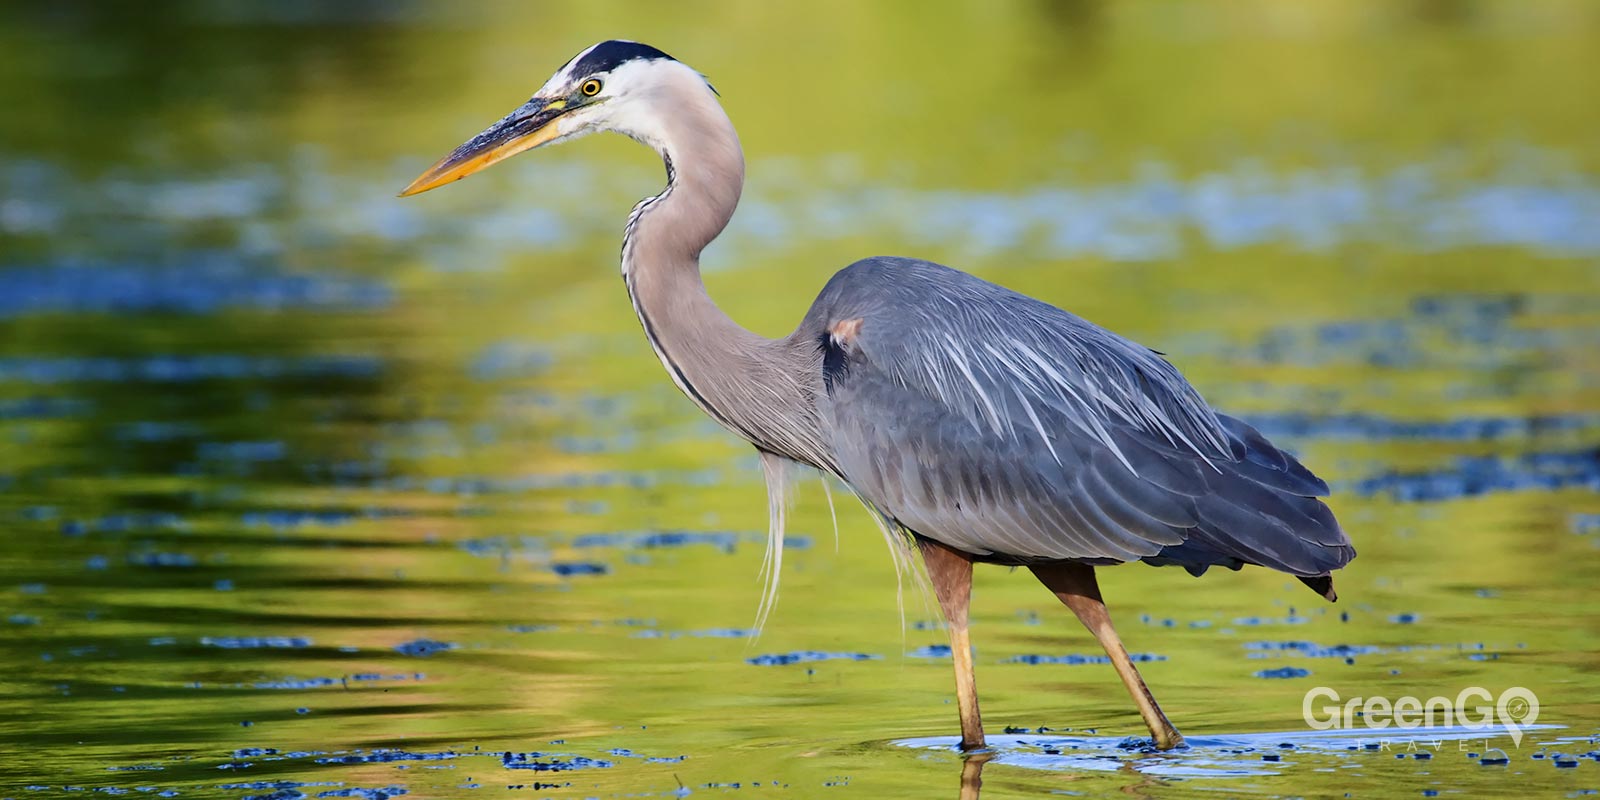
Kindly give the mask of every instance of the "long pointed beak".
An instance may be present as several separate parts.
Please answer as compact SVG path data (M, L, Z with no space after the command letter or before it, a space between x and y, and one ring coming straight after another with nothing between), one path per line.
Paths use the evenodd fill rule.
M567 110L565 101L534 98L527 104L457 148L410 183L398 196L405 197L421 193L461 179L517 154L549 142L560 136L556 120Z

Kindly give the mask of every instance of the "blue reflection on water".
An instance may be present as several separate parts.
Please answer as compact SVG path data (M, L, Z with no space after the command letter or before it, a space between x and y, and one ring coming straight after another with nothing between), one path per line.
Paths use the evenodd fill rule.
M333 273L296 273L224 258L199 258L176 265L102 264L63 263L0 269L0 319L40 313L141 313L154 312L208 314L227 309L277 310L294 309L343 310L381 308L392 302L392 292L385 284Z
M1589 448L1575 451L1535 452L1516 456L1459 456L1446 466L1430 470L1414 471L1387 471L1352 484L1349 489L1363 496L1386 495L1396 500L1414 502L1447 500L1502 491L1554 490L1578 487L1600 492L1600 450Z
M382 370L382 360L368 356L261 357L230 354L204 355L155 355L131 359L102 357L34 358L0 358L0 381L45 384L76 382L186 382L221 379L267 378L371 378Z
M829 170L825 162L772 157L754 165L739 216L707 260L709 268L744 264L752 252L867 236L976 257L1005 254L1052 258L1090 256L1124 262L1177 258L1197 242L1219 251L1274 243L1314 252L1361 242L1424 252L1475 247L1518 247L1557 257L1600 254L1600 186L1538 148L1521 146L1497 155L1491 168L1469 173L1446 154L1383 171L1338 161L1284 171L1247 158L1195 175L1156 158L1137 165L1125 179L1084 185L1053 176L1037 186L994 192L861 184L859 169ZM516 164L502 191L504 203L470 206L472 214L424 213L399 201L350 203L350 197L375 198L393 175L330 171L324 154L309 151L285 164L240 164L221 174L80 179L50 164L24 160L0 165L0 187L23 187L0 214L0 235L59 236L92 226L110 239L153 248L151 224L179 230L225 221L239 226L236 250L258 256L278 255L288 240L373 241L424 249L424 261L440 269L494 269L516 253L565 249L578 237L615 235L615 220L592 209L635 200L651 187L634 185L624 167L602 162ZM141 288L136 269L81 289L42 272L23 279L39 298L0 307L0 315L49 305L68 310L202 309L223 306L268 307L387 304L387 289L370 283L288 276L241 283L226 263L200 268L191 281L164 278ZM268 205L286 207L290 236L275 217L261 214ZM561 194L568 187L583 187L586 203ZM470 199L444 198L446 209ZM133 288L125 293L110 291L117 283Z
M1600 427L1600 414L1578 414L1523 417L1505 416L1471 416L1440 420L1408 420L1369 414L1314 415L1297 412L1274 414L1251 414L1244 418L1267 437L1290 437L1365 440L1398 439L1420 439L1444 441L1477 441L1529 439L1540 436L1569 433Z

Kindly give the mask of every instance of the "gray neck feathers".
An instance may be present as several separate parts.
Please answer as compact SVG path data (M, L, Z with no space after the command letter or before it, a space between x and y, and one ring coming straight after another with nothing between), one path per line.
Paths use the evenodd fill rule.
M708 296L699 271L699 254L727 226L742 192L744 164L738 137L726 115L702 84L669 93L656 103L660 136L640 137L659 151L667 165L669 185L658 195L640 202L630 216L623 244L622 273L631 298L650 343L678 387L716 421L764 451L827 469L832 466L816 417L815 398L821 376L816 344L799 337L771 340L748 331L728 317Z

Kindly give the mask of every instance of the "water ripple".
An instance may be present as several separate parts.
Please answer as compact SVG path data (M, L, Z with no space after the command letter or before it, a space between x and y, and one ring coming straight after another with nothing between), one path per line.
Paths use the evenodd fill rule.
M1459 456L1448 466L1423 471L1387 471L1353 483L1349 488L1361 496L1385 495L1399 501L1410 502L1442 501L1503 491L1554 490L1574 488L1600 491L1600 450L1585 449L1574 451L1534 452L1516 456Z
M198 258L178 265L152 266L129 264L51 264L0 269L0 319L45 313L156 313L210 314L227 309L274 311L289 309L341 310L383 308L392 302L392 291L384 284L334 273L295 273L218 258Z
M119 382L140 381L161 383L254 378L371 378L380 373L383 365L378 358L363 356L314 356L294 358L261 357L227 354L206 355L156 355L132 359L100 357L48 358L0 358L0 382L47 384L78 382Z
M1094 256L1123 262L1178 258L1197 241L1219 251L1274 243L1315 252L1363 242L1422 252L1481 247L1513 247L1571 258L1600 252L1600 184L1532 147L1499 158L1498 170L1466 174L1447 153L1383 171L1337 162L1279 171L1249 157L1194 175L1158 158L1135 165L1124 180L1074 184L1061 178L1004 192L917 188L901 184L861 185L861 171L779 157L752 166L739 217L711 255L708 267L742 264L747 253L864 237L944 248L975 257L1003 254L1053 258ZM505 203L429 215L399 202L348 202L376 196L374 182L387 189L394 176L331 172L323 153L282 164L239 165L228 175L81 180L37 162L0 163L0 186L28 186L28 194L0 207L0 234L59 235L88 224L135 241L145 220L176 227L258 218L268 202L286 205L298 236L279 235L263 221L240 235L242 251L269 255L281 251L283 241L325 236L405 244L448 241L451 251L426 260L437 265L499 265L515 253L562 250L579 236L615 236L614 220L591 213L594 207L638 199L632 172L614 164L522 162L509 169ZM286 302L387 303L387 293L360 283L328 291L291 282L239 291L224 280L193 292L172 281L168 290L135 292L136 307L213 308L220 304L278 307ZM92 309L109 301L104 294L51 289L66 308ZM562 195L562 187L583 187L585 202ZM446 209L468 198L443 198Z

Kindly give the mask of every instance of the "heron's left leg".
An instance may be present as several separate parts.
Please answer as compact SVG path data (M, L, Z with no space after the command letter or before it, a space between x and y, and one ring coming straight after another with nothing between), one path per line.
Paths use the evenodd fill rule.
M1159 749L1166 750L1184 745L1183 737L1164 715L1130 658L1113 626L1099 590L1092 566L1070 562L1033 565L1031 570L1078 618L1102 645L1136 704Z
M961 749L965 751L976 750L986 747L979 711L968 628L968 616L973 564L972 556L929 539L919 537L918 541L930 579L948 625L955 673L958 707L962 733Z

